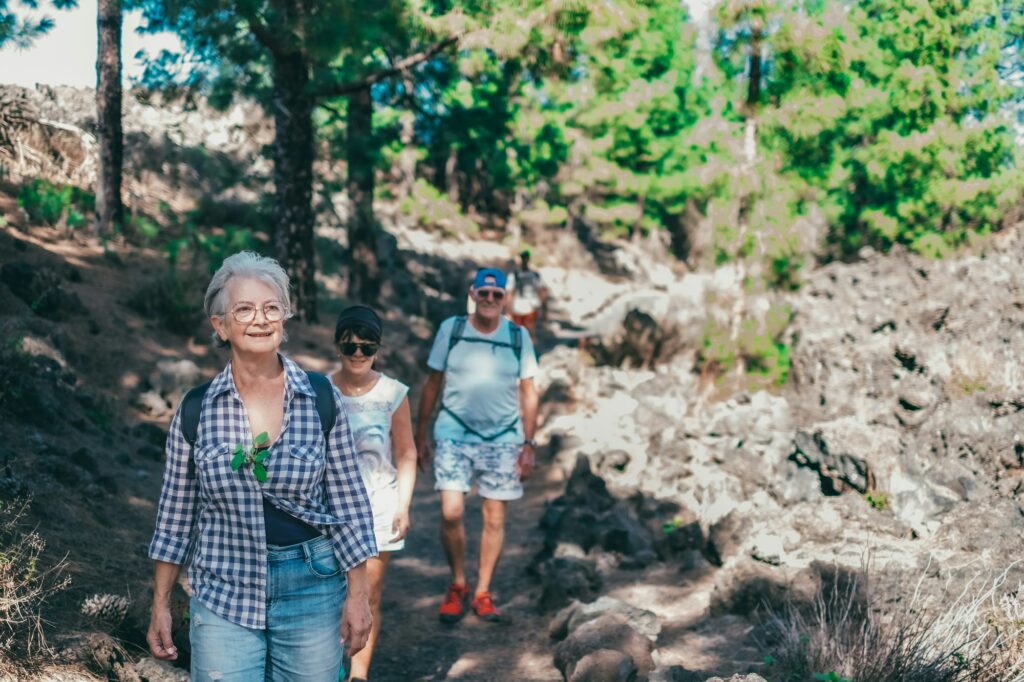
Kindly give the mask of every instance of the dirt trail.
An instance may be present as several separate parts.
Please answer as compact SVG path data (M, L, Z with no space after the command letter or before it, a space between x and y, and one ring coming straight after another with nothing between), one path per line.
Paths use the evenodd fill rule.
M382 604L383 633L371 669L371 681L382 682L441 680L485 680L495 682L562 680L561 674L553 667L548 628L550 614L538 614L534 606L541 587L524 570L540 547L542 536L537 526L545 500L561 493L562 484L550 466L541 466L527 482L525 497L509 505L504 552L493 585L497 604L509 618L507 625L481 622L470 614L453 627L440 624L436 611L449 580L447 564L437 535L440 521L438 495L433 489L433 471L419 473L411 516L412 524L405 550L395 555L389 569ZM468 580L473 585L481 522L479 498L473 493L467 497L466 514Z

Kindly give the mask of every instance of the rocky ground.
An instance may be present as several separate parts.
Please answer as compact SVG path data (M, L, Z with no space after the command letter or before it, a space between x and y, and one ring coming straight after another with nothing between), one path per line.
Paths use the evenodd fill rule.
M511 622L494 628L468 618L453 629L441 629L434 612L446 582L429 475L420 478L408 550L393 563L384 604L385 631L374 671L376 680L649 680L779 679L770 619L838 584L871 585L873 607L886 602L923 615L925 603L975 608L972 598L1000 579L991 599L1016 614L1022 538L1024 450L1020 435L1024 393L1015 351L1022 347L1023 242L1013 230L946 262L864 252L858 261L817 267L795 293L742 301L755 315L785 304L794 314L785 336L792 364L790 380L781 390L732 390L733 384L696 370L701 326L730 316L744 290L735 268L691 274L652 256L656 245L640 244L598 254L567 233L540 238L535 257L553 294L551 317L541 335L542 438L547 459L510 518L508 548L496 586ZM49 567L65 557L70 584L44 604L54 668L25 674L35 678L183 679L182 674L143 658L149 564L145 556L162 469L162 432L181 393L223 363L196 316L168 320L165 252L118 240L104 245L66 230L31 225L14 202L15 184L0 185L0 377L0 501L32 497L27 520L47 543L39 563ZM435 323L461 308L472 262L504 265L513 248L484 241L443 242L408 226L381 205L390 236L384 252L396 274L385 369L416 385ZM266 131L242 110L219 118L133 102L130 131L168 153L166 168L141 151L131 176L185 207L206 196L240 200L262 190L262 171L226 173L217 188L191 174L188 150L208 146L225 168L234 168ZM320 230L325 319L344 304L343 235L326 215ZM289 353L312 370L331 368L330 328L289 322ZM38 112L75 111L75 93L31 97ZM976 679L1021 680L1010 667ZM87 133L87 107L66 119ZM1020 641L1020 617L998 626ZM33 127L35 145L54 144Z

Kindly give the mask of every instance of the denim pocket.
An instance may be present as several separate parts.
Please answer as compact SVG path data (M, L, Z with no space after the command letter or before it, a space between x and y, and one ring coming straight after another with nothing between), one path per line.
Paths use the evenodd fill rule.
M338 575L341 571L340 563L332 550L325 552L318 552L307 558L306 563L309 570L312 575L318 578L330 578Z

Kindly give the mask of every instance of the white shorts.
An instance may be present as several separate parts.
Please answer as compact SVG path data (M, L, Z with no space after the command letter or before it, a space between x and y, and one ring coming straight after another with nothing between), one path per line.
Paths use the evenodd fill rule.
M397 486L393 487L383 488L368 492L369 499L373 513L375 534L379 552L390 552L403 549L405 545L404 538L396 542L390 542L395 533L393 527L394 519L399 503L399 496Z

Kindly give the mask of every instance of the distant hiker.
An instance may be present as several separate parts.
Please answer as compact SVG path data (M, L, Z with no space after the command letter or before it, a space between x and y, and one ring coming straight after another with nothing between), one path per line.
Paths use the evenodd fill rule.
M520 267L513 271L508 278L508 288L511 298L508 307L512 320L517 324L526 328L531 335L535 335L537 320L545 311L548 293L538 272L530 268L531 251L525 250L520 253Z
M431 371L424 386L419 406L416 442L421 463L430 462L429 432L431 416L439 395L442 403L433 428L435 488L440 491L442 516L441 537L451 572L451 583L438 613L442 622L453 623L464 615L470 593L464 570L465 550L464 499L475 477L479 494L483 499L483 520L477 582L470 606L479 618L491 621L501 620L489 590L502 549L507 502L523 496L522 482L534 468L538 396L533 379L539 369L529 334L502 315L507 277L499 270L487 268L477 271L470 291L476 307L471 315L448 318L440 325L427 364Z
M375 311L366 306L353 306L341 311L337 321L334 338L341 360L341 369L332 375L333 382L341 391L343 405L348 415L360 469L373 510L379 556L367 561L370 589L369 599L373 617L373 625L365 648L351 659L351 681L366 680L381 626L380 602L384 577L392 552L403 549L409 526L409 511L415 482L417 461L412 430L408 386L374 369L374 361L382 343L383 323Z
M215 345L228 348L231 360L211 382L191 390L184 398L169 428L165 474L149 556L155 560L154 594L147 640L152 655L163 660L179 656L171 637L170 596L181 566L187 562L190 597L191 680L296 680L338 682L342 661L342 641L353 656L363 648L371 631L371 618L366 561L377 554L372 511L359 470L341 395L325 376L306 372L279 351L291 312L288 276L276 261L245 251L227 258L213 277L205 294L205 309L213 327Z

